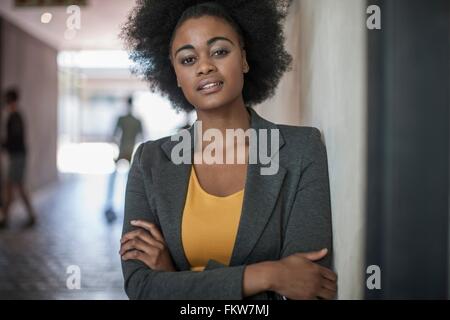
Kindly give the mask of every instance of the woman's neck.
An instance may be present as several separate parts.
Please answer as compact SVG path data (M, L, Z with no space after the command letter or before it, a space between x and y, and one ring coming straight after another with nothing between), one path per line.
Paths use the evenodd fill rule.
M196 141L196 144L201 147L202 152L208 144L211 142L203 140L203 136L208 129L215 129L220 131L222 139L222 147L225 153L230 151L230 148L234 150L232 154L236 154L237 150L244 153L248 145L247 139L239 140L232 139L229 141L226 139L227 135L227 129L242 129L245 133L250 127L251 121L251 117L242 100L242 103L233 105L226 107L225 106L211 110L197 110L198 119L201 123L201 132L197 132L199 140ZM213 139L216 144L217 137Z
M232 105L225 107L216 108L211 110L197 110L197 114L198 120L202 122L202 127L204 131L211 129L218 129L224 134L226 133L226 129L240 129L247 130L250 126L250 116L243 102L242 104Z

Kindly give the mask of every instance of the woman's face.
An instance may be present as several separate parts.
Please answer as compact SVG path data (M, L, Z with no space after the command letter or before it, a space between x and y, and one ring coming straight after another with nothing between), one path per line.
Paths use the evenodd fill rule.
M186 20L175 33L171 50L171 58L179 84L187 100L198 110L206 111L224 106L232 106L239 102L243 104L242 93L244 81L243 73L248 72L248 66L245 56L245 50L241 49L238 35L226 21L220 18L209 16Z

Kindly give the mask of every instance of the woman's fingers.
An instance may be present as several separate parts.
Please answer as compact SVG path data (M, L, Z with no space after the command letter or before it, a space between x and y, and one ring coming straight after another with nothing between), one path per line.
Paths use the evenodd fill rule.
M299 255L311 261L315 261L320 260L327 255L329 249L325 248L318 251L315 251L303 253L299 253Z
M148 232L142 229L138 229L127 233L121 238L121 244L125 243L125 242L138 238L143 241L147 242L148 244L156 247L161 249L161 251L164 247L162 243L153 238L151 234Z
M153 247L146 242L139 239L140 238L136 238L126 242L121 245L120 254L120 255L124 255L127 252L131 250L139 250L148 254L150 254L154 251L154 247Z
M138 250L133 250L126 252L122 257L123 260L139 260L145 264L148 265L148 264L145 253Z
M337 281L337 277L336 273L335 273L329 269L324 267L320 266L320 273L322 276L323 277L327 279L335 282Z
M336 292L337 290L337 286L336 282L328 280L329 279L323 278L322 281L322 286L327 289Z
M130 223L134 226L140 227L150 232L154 238L162 243L165 243L164 238L158 228L152 223L146 222L148 221L138 220L134 220Z
M317 296L321 298L330 300L335 298L336 294L336 292L323 287L319 290Z
M142 240L150 243L153 238L149 233L143 230L139 229L124 234L120 241L121 243L122 244L128 241L136 238L140 238Z

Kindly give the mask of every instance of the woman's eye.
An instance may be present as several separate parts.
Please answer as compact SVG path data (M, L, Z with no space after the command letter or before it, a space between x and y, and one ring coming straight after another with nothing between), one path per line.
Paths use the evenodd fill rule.
M194 58L193 57L189 57L184 59L180 62L184 65L187 64L191 64L193 62Z
M218 55L217 54L218 52L220 54L218 54L220 56L222 55L226 55L228 52L229 51L224 49L220 49L216 51L215 50L214 55Z
M182 58L181 63L183 65L192 65L195 61L195 57L188 57L183 59ZM225 49L218 49L220 50L216 50L213 54L213 56L223 56L229 53L229 51Z

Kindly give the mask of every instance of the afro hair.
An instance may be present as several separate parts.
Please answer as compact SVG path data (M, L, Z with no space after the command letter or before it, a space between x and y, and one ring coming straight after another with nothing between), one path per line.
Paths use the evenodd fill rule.
M134 73L141 75L149 83L151 92L159 92L162 96L167 97L176 110L190 111L194 108L185 97L181 89L177 85L176 75L170 59L170 48L173 35L181 23L190 17L217 16L226 20L237 32L243 42L242 46L246 51L247 60L251 70L244 75L243 99L246 106L251 107L262 102L273 95L283 74L291 68L292 57L284 48L283 22L287 14L288 0L217 0L213 1L191 0L138 0L135 8L130 14L121 34L130 53L130 57L135 63Z

